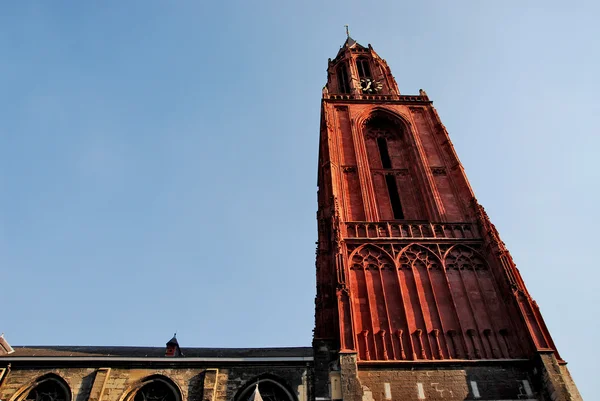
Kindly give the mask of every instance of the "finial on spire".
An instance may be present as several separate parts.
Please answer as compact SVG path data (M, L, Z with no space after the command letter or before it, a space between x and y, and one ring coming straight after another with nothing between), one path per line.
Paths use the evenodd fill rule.
M350 38L349 31L349 25L345 24L347 25L344 25L346 32L348 38Z

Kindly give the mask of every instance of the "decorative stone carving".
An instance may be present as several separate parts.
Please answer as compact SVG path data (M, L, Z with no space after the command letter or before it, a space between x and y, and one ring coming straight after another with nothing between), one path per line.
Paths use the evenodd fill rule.
M396 176L402 176L402 177L411 175L408 169L371 169L373 175Z
M406 359L406 356L403 343L403 331L402 329L398 329L396 332L396 336L397 335L400 347L401 359L404 360Z
M437 352L440 359L443 359L443 354L440 342L440 338L439 337L440 331L437 329L433 329L430 334L434 337L434 339L436 347Z
M363 330L361 333L362 338L363 340L365 352L365 358L366 360L370 360L371 359L370 356L368 340L368 336L369 332L368 330Z
M499 251L506 251L506 247L504 243L500 238L499 234L494 224L490 220L483 206L480 205L474 197L473 202L476 212L476 217L481 227L483 235L487 235L492 244L498 247Z
M433 175L436 176L444 176L446 175L446 171L445 167L432 167L431 170Z
M441 264L438 258L428 249L416 245L412 245L403 251L401 256L399 260L400 268L403 269L412 269L412 268L420 265L425 267L427 269L441 269Z
M513 354L512 349L510 345L509 337L509 333L507 329L500 329L499 332L500 336L502 337L508 353L508 357L510 358L513 357L512 352Z
M379 334L380 336L380 340L382 344L382 348L383 354L382 356L384 360L389 360L386 341L386 331L384 330L380 330Z
M460 245L451 249L449 253L446 256L446 269L467 270L483 270L487 269L487 264L481 256L473 250L465 246Z
M477 346L475 338L476 331L473 329L469 329L465 331L467 335L470 340L472 346L474 350L475 358L479 359L481 356L480 352Z
M423 359L427 359L426 352L425 354L425 349L422 336L423 331L421 329L417 329L414 333L418 340L419 346L420 346L421 358Z
M394 135L389 131L387 130L373 128L365 130L365 137L369 139L375 139L381 137L391 140L395 139Z
M365 270L366 269L394 269L395 267L393 262L388 255L387 255L380 249L370 246L366 246L353 255L350 266L351 269Z
M340 217L339 204L336 196L331 196L331 202L333 209L332 224L333 228L332 233L332 238L334 245L335 252L339 254L342 253L342 244L343 242L340 230Z
M457 332L455 330L451 329L452 330L448 330L448 337L450 338L452 349L457 358L461 358L460 357L457 346L456 341ZM452 353L451 352L448 359L452 359Z
M494 358L498 358L498 351L494 344L494 342L491 337L492 335L492 330L490 329L485 329L484 328L483 333L491 350L493 359Z

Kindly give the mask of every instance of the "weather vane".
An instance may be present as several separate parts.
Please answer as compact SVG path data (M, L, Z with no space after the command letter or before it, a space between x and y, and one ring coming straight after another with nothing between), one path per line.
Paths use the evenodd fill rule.
M345 24L347 25L344 25L346 31L347 37L350 37L349 32L349 25Z

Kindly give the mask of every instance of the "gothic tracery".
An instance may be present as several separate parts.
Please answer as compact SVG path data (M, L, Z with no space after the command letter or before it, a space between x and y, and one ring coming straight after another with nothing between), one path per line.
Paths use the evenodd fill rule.
M486 269L487 267L486 263L478 253L472 249L461 245L452 248L446 256L446 269L467 270L479 270Z
M399 259L400 268L405 269L411 269L414 267L424 267L428 269L440 269L441 266L438 259L431 250L428 249L421 246L412 245L403 251Z
M382 250L378 248L370 246L368 246L361 249L352 256L351 269L393 269L394 265L393 262L387 254Z
M49 378L48 379L42 380L31 389L25 398L26 401L70 401L70 395L66 386L57 379Z

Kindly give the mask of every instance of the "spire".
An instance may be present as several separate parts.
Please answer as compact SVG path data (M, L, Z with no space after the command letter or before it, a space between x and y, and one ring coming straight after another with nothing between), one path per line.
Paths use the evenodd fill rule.
M344 25L346 32L347 38L342 47L351 47L355 44L357 44L357 42L350 36L349 31L349 25L345 24L347 25Z
M167 343L167 345L177 345L177 346L179 345L177 340L176 335L177 333L175 332L173 336Z
M255 389L252 395L249 400L250 401L263 401L263 399L259 391L259 385L257 381Z

